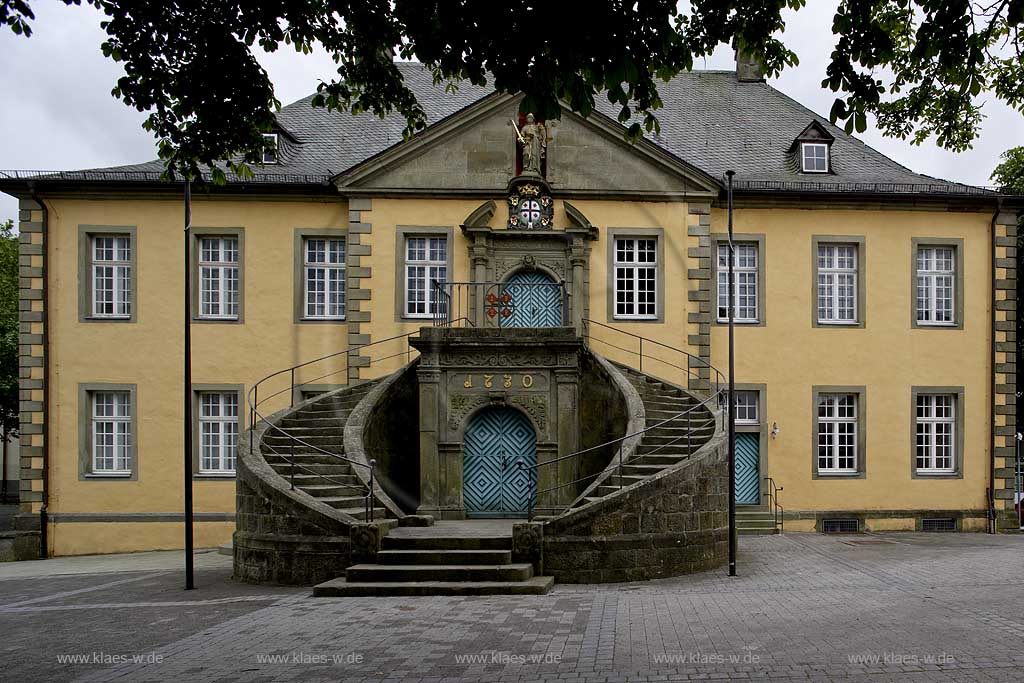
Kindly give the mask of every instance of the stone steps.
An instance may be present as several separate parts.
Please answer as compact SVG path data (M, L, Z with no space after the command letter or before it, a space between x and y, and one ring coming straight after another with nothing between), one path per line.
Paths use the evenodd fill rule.
M736 515L736 524L737 534L742 535L773 535L779 533L775 524L774 515L771 511L751 510L742 510L738 509Z
M378 563L385 565L453 565L457 564L474 565L488 564L495 565L506 565L511 564L511 550L461 550L380 550L377 556Z
M533 566L527 562L516 564L495 564L473 565L466 564L444 565L408 565L358 564L348 567L345 575L347 583L416 582L519 582L526 581L533 577Z
M542 595L547 593L555 583L553 577L543 576L521 581L424 581L402 582L372 582L350 583L344 578L335 579L315 586L313 592L314 597L401 596L475 596L498 595Z

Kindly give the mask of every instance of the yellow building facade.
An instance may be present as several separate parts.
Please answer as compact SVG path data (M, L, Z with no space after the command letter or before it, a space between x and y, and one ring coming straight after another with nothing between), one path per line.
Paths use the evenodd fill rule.
M827 531L831 520L871 531L919 530L931 524L967 531L1017 528L1013 464L1015 271L1011 255L1018 208L994 193L913 175L756 80L738 83L734 73L697 74L678 88L703 88L707 111L666 104L666 121L705 127L718 110L742 111L748 98L781 112L768 122L774 143L745 157L744 144L688 137L625 144L618 124L598 113L586 121L567 111L547 144L542 182L551 192L552 233L583 225L589 231L571 258L579 274L548 272L552 281L570 280L571 323L594 352L683 387L693 383L694 366L677 362L683 351L722 370L729 365L724 287L728 249L725 169L735 171L735 382L741 394L737 428L756 470L744 509L764 512L769 487L778 486L786 531ZM193 192L191 230L194 487L197 547L229 542L235 519L235 482L230 467L208 472L200 458L214 451L230 465L230 438L245 438L250 388L265 375L334 353L334 359L296 370L295 382L317 392L390 374L417 355L404 336L433 321L410 315L410 239L441 239L445 281L474 282L485 257L472 229L499 236L518 207L508 202L508 183L522 174L522 156L508 122L517 116L518 100L471 90L436 114L425 135L404 144L377 133L377 145L310 172L311 148L324 146L305 125L306 103L286 107L279 118L279 156L259 169L256 179ZM0 189L21 198L22 354L21 525L38 529L47 556L181 548L183 540L183 382L184 258L182 185L158 182L153 166L2 179ZM295 400L290 372L262 385L264 416ZM652 284L623 284L637 239L650 246ZM334 315L309 316L310 269L321 265ZM714 164L687 150L709 145L725 149ZM113 286L97 275L108 239ZM234 305L210 317L212 291ZM817 152L802 145L824 146L827 171L814 171ZM368 122L331 146L377 130ZM203 394L215 397L217 415L206 415ZM329 255L310 263L313 243ZM489 253L489 279L501 259ZM636 292L653 292L650 310ZM112 446L96 441L110 428ZM744 136L740 127L717 135ZM330 266L334 247L345 253Z

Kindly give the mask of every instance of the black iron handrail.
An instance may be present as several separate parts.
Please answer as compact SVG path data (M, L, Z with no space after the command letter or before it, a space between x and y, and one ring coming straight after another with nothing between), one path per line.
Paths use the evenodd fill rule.
M779 500L779 492L783 491L783 487L777 485L775 481L772 477L764 477L765 482L768 484L768 489L763 496L767 498L769 506L773 514L774 523L780 534L784 532L784 509Z
M724 375L706 360L666 344L596 321L584 318L584 339L589 348L595 340L621 351L639 355L639 370L643 372L644 344L686 356L686 367L647 354L647 358L686 372L688 380L693 380L693 367L696 363L698 384L702 381L707 380L709 395L698 403L689 407L677 414L642 429L615 439L540 463L529 465L517 462L519 469L533 469L527 512L528 519L533 520L535 501L540 495L582 483L605 474L607 467L593 474L541 490L534 490L539 479L539 469L601 449L618 445L617 453L612 457L618 459L617 470L619 489L623 488L623 467L627 465L624 459L623 452L626 440L642 438L645 434L666 424L683 418L687 421L685 433L657 447L650 454L656 453L666 446L673 445L685 438L687 442L687 453L691 452L693 431L716 423L713 409L710 417L694 425L693 416L696 411L712 406L717 407L726 386ZM635 339L639 342L637 351L602 340L594 338L591 332L591 326L597 326ZM701 377L700 368L706 368L708 377Z
M524 283L493 281L470 282L442 281L433 280L432 285L434 299L429 303L434 326L450 326L453 319L465 319L473 327L483 327L489 324L499 328L510 327L509 323L522 322L515 319L517 310L521 305L517 299L521 291L553 289L559 298L560 312L560 325L565 326L570 324L568 291L564 281L541 283Z

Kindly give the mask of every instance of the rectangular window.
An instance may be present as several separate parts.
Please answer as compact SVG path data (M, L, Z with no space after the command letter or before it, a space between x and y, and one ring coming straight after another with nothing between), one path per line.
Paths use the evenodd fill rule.
M756 243L734 243L735 251L735 258L733 266L734 280L734 320L738 322L758 322L758 247ZM717 256L718 318L720 322L728 322L729 254L729 243L719 243Z
M445 282L448 276L447 269L447 239L443 237L407 237L405 246L406 250L405 281L405 304L404 315L408 317L429 317L442 312L438 310L437 294L434 288L434 282Z
M817 409L817 468L819 473L857 473L857 437L857 394L819 394Z
M234 237L201 237L200 242L199 267L200 291L200 306L199 317L209 319L223 319L234 320L239 318L239 258L238 239Z
M126 235L96 235L91 238L92 316L101 318L126 319L131 317L132 270L131 265L131 237Z
M279 138L278 134L272 133L262 135L264 142L261 153L262 155L262 163L267 164L272 164L277 163L278 159L279 142Z
M130 393L126 391L96 391L91 393L92 412L91 421L92 472L107 474L130 474L132 467L132 422Z
M916 401L916 468L918 473L953 473L956 467L956 399L955 395L918 394Z
M828 172L828 145L817 143L801 143L802 165L802 171L806 173L824 173Z
M818 321L822 323L856 323L858 314L857 307L857 246L850 245L820 244L818 248L817 291Z
M614 248L615 306L615 318L657 319L657 238L616 238Z
M199 421L200 473L209 474L234 474L235 468L239 423L238 418L238 394L234 392L199 392Z
M345 315L345 240L341 238L308 237L304 239L304 289L305 317L311 319L343 319Z
M735 399L734 401L736 412L736 420L737 424L759 424L759 409L758 392L749 390L738 390L734 392ZM720 396L719 404L722 409L725 409L727 405L727 391L723 391Z
M916 283L916 320L919 325L955 325L956 293L955 289L956 275L956 258L955 249L951 247L919 247L917 252Z

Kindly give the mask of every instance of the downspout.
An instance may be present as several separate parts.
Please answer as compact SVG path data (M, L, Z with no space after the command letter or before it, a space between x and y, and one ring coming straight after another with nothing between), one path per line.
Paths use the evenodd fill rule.
M991 323L990 336L990 373L990 393L989 448L990 455L989 482L987 490L988 516L988 531L991 535L996 533L996 515L994 489L995 481L996 456L995 452L996 434L996 383L995 379L996 357L996 325L997 321L996 296L996 257L997 253L996 236L996 221L1002 209L1002 198L997 198L995 211L992 216L990 224L991 267L990 288Z
M42 451L42 483L40 515L40 559L48 558L48 495L49 457L49 405L50 401L49 382L49 365L48 282L48 211L43 201L36 193L35 183L30 181L28 185L30 197L41 207L42 217L41 226L42 280L42 354L44 363L43 367L42 388L43 399L42 404L42 436L43 440Z

